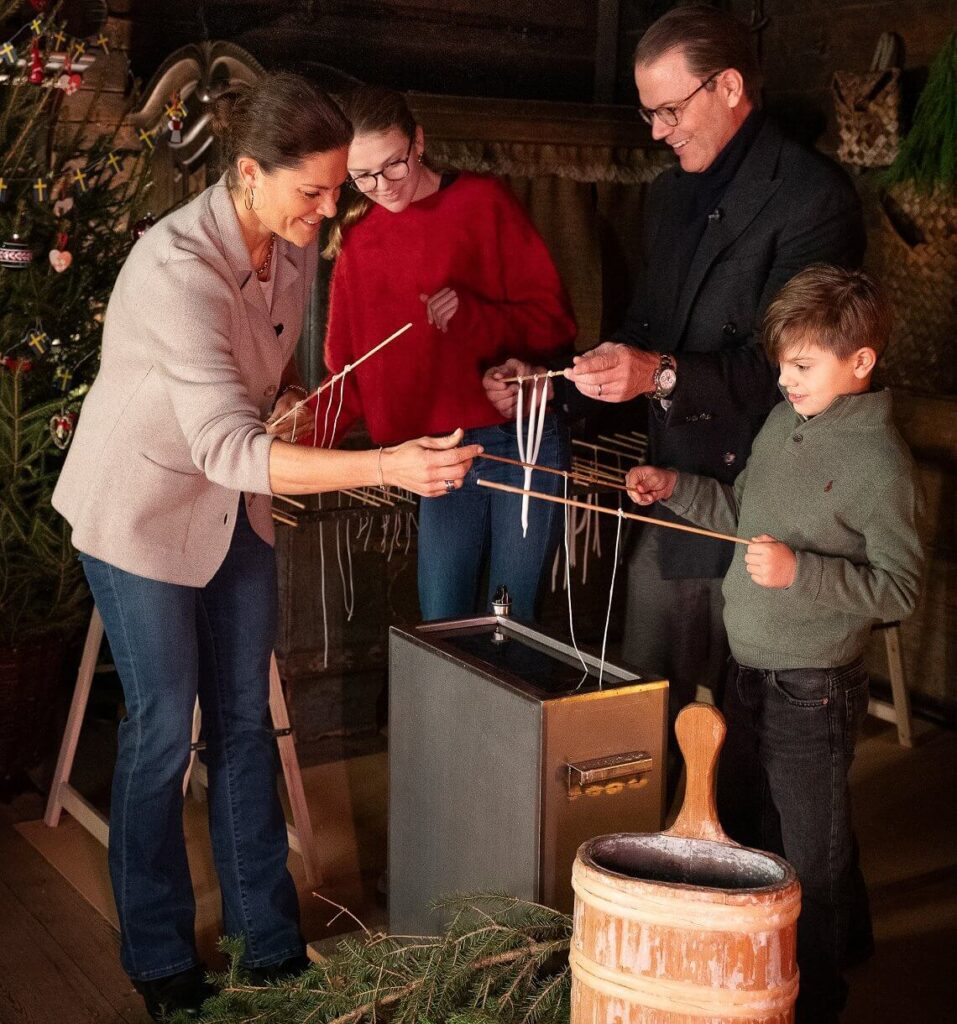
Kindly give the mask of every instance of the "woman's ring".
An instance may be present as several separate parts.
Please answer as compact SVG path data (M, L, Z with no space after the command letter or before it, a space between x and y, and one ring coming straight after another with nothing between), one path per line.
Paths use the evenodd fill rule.
M601 398L602 392L602 384L600 383L598 385L598 389L597 396Z
M450 480L445 480L444 483L447 493L452 493L455 489L455 485L454 481Z

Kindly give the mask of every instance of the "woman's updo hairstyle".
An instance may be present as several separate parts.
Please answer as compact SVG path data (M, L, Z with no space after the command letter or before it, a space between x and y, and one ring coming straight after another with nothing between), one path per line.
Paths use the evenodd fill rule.
M411 142L414 138L417 124L404 96L401 92L373 85L363 84L356 87L339 99L343 113L351 124L355 134L382 134L396 128ZM353 193L340 203L338 215L332 223L328 240L321 254L328 259L334 259L342 248L345 232L371 209L373 203L367 196Z
M266 174L280 168L290 169L298 166L305 157L349 146L353 135L352 127L337 105L322 91L307 79L291 73L266 74L251 85L244 83L230 88L213 101L211 127L218 138L230 188L237 189L236 162L241 155L254 159Z

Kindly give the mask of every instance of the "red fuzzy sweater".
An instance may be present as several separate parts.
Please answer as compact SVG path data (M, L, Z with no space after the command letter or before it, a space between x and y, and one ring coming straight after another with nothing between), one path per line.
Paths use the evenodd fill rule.
M410 320L414 327L347 376L337 436L358 416L364 416L371 436L377 445L503 422L485 395L481 380L484 370L514 356L539 363L570 345L577 330L567 295L543 240L510 190L495 179L462 172L450 185L394 214L377 205L348 231L332 277L325 359L330 372L338 372ZM429 324L420 294L431 295L447 285L457 292L460 304L444 332ZM330 428L339 406L339 386L323 394L332 397ZM319 438L323 431L325 400L320 408Z

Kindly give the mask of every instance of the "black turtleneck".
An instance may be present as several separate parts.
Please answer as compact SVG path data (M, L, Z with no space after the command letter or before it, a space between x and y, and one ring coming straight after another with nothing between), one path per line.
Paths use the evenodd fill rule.
M670 220L674 236L661 240L670 246L670 252L662 254L660 287L654 290L661 300L674 302L671 308L661 310L666 320L672 316L697 248L708 222L708 216L718 208L728 186L735 176L761 127L764 118L761 111L754 109L708 168L700 172L685 172L679 167L674 170L677 182Z

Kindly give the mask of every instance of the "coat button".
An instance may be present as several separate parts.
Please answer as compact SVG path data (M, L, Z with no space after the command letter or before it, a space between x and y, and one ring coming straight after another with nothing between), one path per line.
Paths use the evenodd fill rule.
M640 325L641 330L646 331L650 330L650 322L646 321L642 321Z
M276 394L277 389L276 385L270 385L265 388L263 393L265 397L271 397Z
M732 452L726 452L723 457L724 463L729 466L733 464L736 460L736 455Z
M725 335L729 337L736 335L736 325L733 321L729 321L723 325L722 330Z
M801 443L803 440L803 434L798 433L798 434L793 435L793 439L795 443Z

